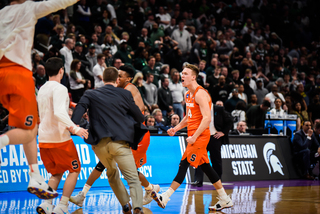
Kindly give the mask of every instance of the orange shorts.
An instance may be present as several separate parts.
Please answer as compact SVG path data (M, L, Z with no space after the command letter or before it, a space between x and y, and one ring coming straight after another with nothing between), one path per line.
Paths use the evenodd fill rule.
M0 102L9 112L9 117L8 124L13 127L25 129L33 129L39 120L37 104L35 92L35 84L33 80L32 73L31 71L3 57L0 61Z
M188 144L186 149L183 155L182 159L183 161L186 157L190 165L196 168L200 165L204 164L205 163L209 163L209 160L207 152L207 146L209 142L210 138L210 130L206 129L197 139L194 144ZM188 136L192 136L196 130L191 130L193 131L188 131Z
M81 166L77 151L72 139L62 143L39 143L40 151L41 158L45 167L47 171L53 175L63 173L68 170L70 173L73 172L80 172L81 168Z
M147 160L146 153L150 144L150 132L148 131L144 136L140 143L139 142L137 150L132 150L133 155L136 165L137 168L139 168L145 164Z

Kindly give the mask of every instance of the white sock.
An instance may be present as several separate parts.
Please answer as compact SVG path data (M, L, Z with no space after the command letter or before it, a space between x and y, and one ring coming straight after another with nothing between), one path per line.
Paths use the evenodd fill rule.
M40 174L40 173L39 169L38 164L31 164L30 166L29 164L30 172L30 173L39 174Z
M145 187L145 190L152 190L153 188L153 186L150 182L148 186L149 187Z
M63 196L62 195L60 202L60 204L68 206L69 197Z
M169 197L173 194L175 190L174 190L170 187L166 192Z
M5 134L1 135L0 136L0 149L1 149L9 144L9 137Z
M90 189L91 187L91 186L87 184L84 185L86 186L84 186L82 191L84 194L85 197L87 193Z
M52 203L53 199L48 199L44 201L46 202L45 203L51 204L52 206Z
M217 189L218 195L219 195L221 199L226 199L227 195L224 188L222 187L221 189Z

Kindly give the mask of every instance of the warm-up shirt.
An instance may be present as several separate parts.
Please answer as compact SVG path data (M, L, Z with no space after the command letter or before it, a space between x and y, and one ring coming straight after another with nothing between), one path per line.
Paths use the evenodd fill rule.
M38 133L38 138L39 142L44 143L59 143L67 141L71 139L70 134L67 128L71 126L78 132L81 129L75 125L71 120L68 114L69 104L70 102L67 88L61 84L55 81L47 81L40 89L37 97L39 114L40 116L40 123Z
M1 31L0 36L0 59L4 56L11 61L16 63L28 69L28 70L32 70L31 55L31 51L34 37L35 25L39 19L51 13L67 7L74 4L78 1L76 0L50 0L39 2L27 1L22 4L18 4L7 6L0 10L0 27Z

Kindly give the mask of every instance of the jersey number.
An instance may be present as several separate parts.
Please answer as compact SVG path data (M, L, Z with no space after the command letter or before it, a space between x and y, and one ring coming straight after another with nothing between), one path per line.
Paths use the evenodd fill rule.
M190 110L189 108L188 113L188 117L192 118L191 108Z

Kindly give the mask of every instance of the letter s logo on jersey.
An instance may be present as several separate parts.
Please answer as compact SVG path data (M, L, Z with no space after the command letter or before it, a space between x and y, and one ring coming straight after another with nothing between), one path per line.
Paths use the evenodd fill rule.
M192 154L190 160L192 162L194 162L196 158L196 154Z
M25 126L32 126L33 122L33 117L34 116L31 115L27 116L25 122Z

